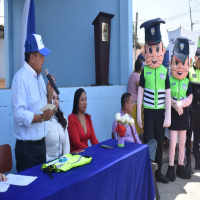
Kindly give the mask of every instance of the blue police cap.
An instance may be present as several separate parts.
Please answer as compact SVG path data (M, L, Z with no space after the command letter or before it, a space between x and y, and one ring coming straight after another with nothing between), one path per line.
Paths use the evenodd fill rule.
M138 59L145 61L145 59L143 55L141 54L139 54L137 58Z
M160 43L162 36L161 38L160 27L160 23L161 23L165 24L165 20L164 22L161 18L158 18L154 19L147 21L142 24L141 24L140 28L145 28L145 41L150 45L152 45Z
M179 38L177 38L174 45L173 53L177 59L181 61L185 61L189 55L189 42L187 38L181 37Z

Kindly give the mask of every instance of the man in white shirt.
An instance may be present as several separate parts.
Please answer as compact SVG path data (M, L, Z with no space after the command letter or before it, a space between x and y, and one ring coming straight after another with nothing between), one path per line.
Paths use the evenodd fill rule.
M41 74L42 70L42 66L45 60L44 56L48 55L51 52L43 45L41 36L36 34L31 34L27 39L25 43L25 62L23 67L15 74L12 85L12 106L14 118L14 134L17 139L15 149L16 165L17 171L21 171L45 162L46 162L46 155L45 138L47 131L47 121L52 117L52 111L48 110L43 112L39 111L40 109L48 103L51 103L52 94L54 90L49 81L46 88L45 83Z

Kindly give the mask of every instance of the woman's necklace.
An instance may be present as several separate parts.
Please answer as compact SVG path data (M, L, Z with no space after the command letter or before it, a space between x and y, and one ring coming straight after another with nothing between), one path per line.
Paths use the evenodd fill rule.
M81 120L78 116L77 114L78 121L79 120L81 123L85 122L85 117Z

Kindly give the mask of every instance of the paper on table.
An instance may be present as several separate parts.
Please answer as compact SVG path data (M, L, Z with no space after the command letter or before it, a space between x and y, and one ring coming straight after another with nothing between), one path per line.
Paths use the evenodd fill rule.
M40 111L53 110L56 106L52 104L46 104L42 109L41 107Z
M8 184L20 186L26 186L33 182L37 177L33 176L29 176L19 175L18 175L11 174L7 175L8 180L5 182L3 183Z
M4 182L0 182L0 192L6 192L8 189L10 185L11 184L7 184Z

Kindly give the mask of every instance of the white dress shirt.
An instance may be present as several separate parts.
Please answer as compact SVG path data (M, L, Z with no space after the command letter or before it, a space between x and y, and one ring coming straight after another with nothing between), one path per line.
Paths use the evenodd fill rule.
M47 128L47 122L32 123L35 114L41 114L40 109L47 104L47 93L45 83L41 74L37 75L37 74L29 64L25 62L24 66L16 73L13 80L11 93L12 101L12 107L14 118L14 134L17 139L22 140L39 140L46 136Z
M67 126L65 130L64 129L59 122L58 122L56 117L52 117L48 125L48 132L45 139L46 143L46 152L47 156L46 157L46 161L50 161L56 159L65 154L70 153L70 146L68 133Z

